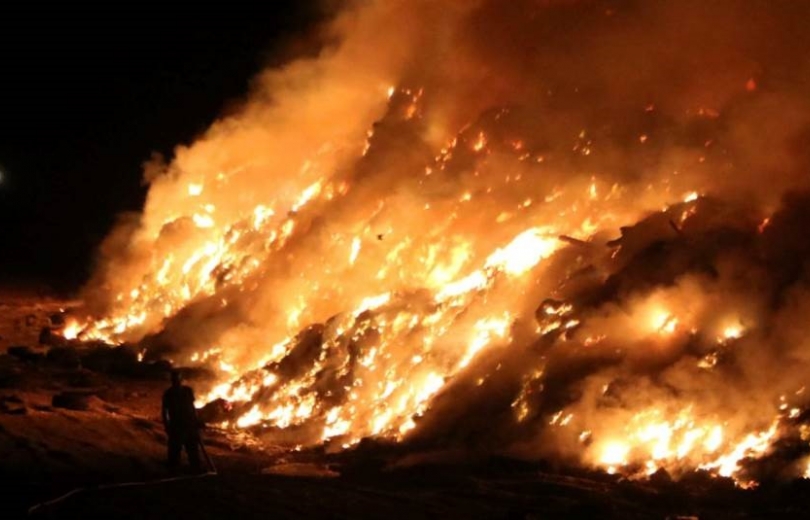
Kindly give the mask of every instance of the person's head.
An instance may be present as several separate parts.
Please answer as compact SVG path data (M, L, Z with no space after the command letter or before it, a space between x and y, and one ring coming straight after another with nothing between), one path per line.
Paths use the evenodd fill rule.
M171 373L171 380L172 386L180 386L182 382L182 376L180 371L178 370L172 370Z

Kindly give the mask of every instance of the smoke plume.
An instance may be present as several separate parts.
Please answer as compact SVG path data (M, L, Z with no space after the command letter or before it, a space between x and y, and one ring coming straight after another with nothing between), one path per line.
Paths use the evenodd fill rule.
M810 33L810 4L789 1L487 0L388 0L350 3L319 36L326 42L319 53L262 73L241 110L219 120L194 144L178 147L169 164L149 163L149 195L142 213L114 230L103 247L99 270L85 289L89 321L75 327L81 337L171 350L176 363L209 365L220 375L207 400L225 399L229 427L248 427L293 444L350 447L365 437L481 453L558 458L630 474L649 474L663 467L674 474L701 468L746 482L755 477L750 460L778 457L782 445L804 446L810 352L807 342L810 175ZM802 475L806 468L802 448L779 468L786 475Z

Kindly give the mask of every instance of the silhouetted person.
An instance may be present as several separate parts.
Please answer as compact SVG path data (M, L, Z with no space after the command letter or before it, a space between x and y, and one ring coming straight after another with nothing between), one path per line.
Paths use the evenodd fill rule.
M179 464L182 450L184 447L192 469L196 471L200 469L199 446L199 423L194 405L194 397L193 390L188 386L182 385L180 372L176 371L171 372L172 385L164 392L162 402L162 418L168 438L168 463L171 470L176 470Z

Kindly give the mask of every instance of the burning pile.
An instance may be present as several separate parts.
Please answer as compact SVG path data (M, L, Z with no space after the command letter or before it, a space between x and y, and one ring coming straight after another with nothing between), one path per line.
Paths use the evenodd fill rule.
M805 330L808 204L810 108L803 94L810 80L810 70L796 69L791 58L810 50L802 25L807 8L788 2L672 2L668 7L624 0L482 2L374 2L339 16L329 30L341 43L259 78L257 92L240 114L218 121L198 143L178 149L172 164L148 164L149 195L144 211L111 234L102 250L103 263L86 290L88 319L68 326L67 337L174 346L174 362L216 367L221 379L201 402L227 401L227 427L254 429L292 444L349 447L366 437L532 457L555 457L630 475L649 475L662 468L675 475L697 469L752 482L752 462L785 455L779 474L797 476L805 472L808 354Z

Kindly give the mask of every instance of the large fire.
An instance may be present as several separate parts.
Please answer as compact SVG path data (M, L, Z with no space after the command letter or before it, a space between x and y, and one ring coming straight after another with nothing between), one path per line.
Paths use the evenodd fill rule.
M116 231L105 246L106 260L87 290L88 318L66 326L65 338L174 347L174 363L212 367L219 377L199 405L221 399L229 404L228 428L243 428L298 446L326 444L340 450L367 438L450 443L461 437L475 448L529 456L561 456L614 473L643 477L664 468L673 476L700 469L748 484L747 462L773 455L780 440L806 437L800 418L806 403L802 378L809 375L802 311L810 300L784 269L799 269L804 250L790 242L804 198L779 200L787 191L805 188L808 163L792 156L792 140L810 127L810 111L785 80L783 96L751 86L752 65L744 60L723 61L728 49L697 50L692 39L707 35L732 47L758 26L752 17L730 31L710 24L715 7L675 5L634 12L625 2L533 2L505 8L498 2L401 2L374 2L335 21L344 36L340 46L261 77L262 93L236 116L217 122L198 143L177 150L175 160L155 175L141 219ZM685 19L695 33L684 37L682 57L660 48L655 31L671 34L673 19ZM643 78L608 69L607 48L633 64L655 56ZM578 63L560 63L555 45L579 45ZM568 34L554 21L567 16L582 22ZM503 41L532 50L506 57ZM683 76L661 88L670 67ZM750 131L765 126L772 134L757 141ZM639 18L631 32L621 23L622 16ZM482 426L478 405L493 413ZM767 188L759 177L772 172ZM805 463L790 471L803 476ZM715 76L702 75L723 63Z

